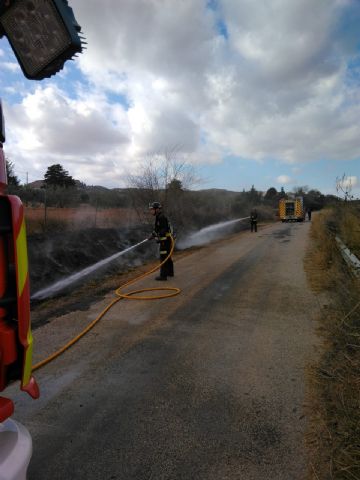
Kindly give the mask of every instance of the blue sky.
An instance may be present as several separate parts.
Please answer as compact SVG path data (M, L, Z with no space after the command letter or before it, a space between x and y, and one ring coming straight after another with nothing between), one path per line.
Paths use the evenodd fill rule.
M15 165L15 170L22 182L41 179L49 165L59 162L76 178L90 185L96 184L111 187L126 187L129 175L136 175L152 155L161 158L164 152L176 150L178 158L193 165L202 181L195 188L222 188L238 191L254 186L261 191L273 187L289 190L304 185L329 193L335 193L335 180L344 174L350 177L355 195L360 196L360 3L356 0L273 0L254 2L250 0L183 0L175 4L174 0L69 0L87 39L88 49L74 62L69 62L60 74L40 83L24 79L6 39L0 40L0 84L7 129L6 154Z

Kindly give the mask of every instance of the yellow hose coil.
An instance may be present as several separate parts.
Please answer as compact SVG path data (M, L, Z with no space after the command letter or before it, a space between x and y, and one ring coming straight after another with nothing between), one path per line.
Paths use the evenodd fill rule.
M178 288L174 287L165 287L149 288L131 291L126 293L122 293L121 290L128 286L133 284L151 274L154 272L169 259L173 252L175 244L173 237L170 237L172 242L170 253L161 263L147 272L131 280L117 288L115 291L117 298L114 298L100 313L89 325L76 336L62 347L48 357L33 366L32 371L35 371L47 364L59 356L77 342L96 325L115 304L122 299L141 300L152 300L172 297L177 295L182 291ZM148 292L150 291L165 291L170 292L163 295L149 296L136 295L144 292Z

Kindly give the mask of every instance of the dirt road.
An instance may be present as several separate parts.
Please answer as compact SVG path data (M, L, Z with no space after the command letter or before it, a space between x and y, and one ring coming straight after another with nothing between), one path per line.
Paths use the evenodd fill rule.
M303 412L304 392L304 368L315 353L315 317L319 308L308 288L303 267L303 258L308 240L309 223L301 224L278 224L261 229L256 235L246 232L197 251L176 262L176 277L167 283L182 288L182 293L175 298L148 302L121 300L96 327L75 347L37 373L43 396L36 402L17 394L15 418L25 424L33 435L34 453L29 472L29 480L84 479L145 479L199 479L290 480L305 479L307 464L303 441L306 419ZM87 311L68 314L36 330L36 361L43 357L97 315L112 295ZM147 279L136 287L154 286L154 279Z

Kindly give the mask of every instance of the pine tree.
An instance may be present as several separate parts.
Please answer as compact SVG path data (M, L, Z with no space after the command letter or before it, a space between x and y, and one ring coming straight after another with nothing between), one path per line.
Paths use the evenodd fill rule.
M54 189L59 188L67 188L75 185L75 181L63 167L59 164L54 164L48 168L44 176L46 187L53 187Z

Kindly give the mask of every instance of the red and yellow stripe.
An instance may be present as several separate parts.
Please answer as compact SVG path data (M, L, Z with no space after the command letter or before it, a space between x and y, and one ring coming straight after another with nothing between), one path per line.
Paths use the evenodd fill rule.
M29 276L26 231L23 206L19 198L15 196L8 196L11 206L15 263L16 267L17 299L18 327L18 336L20 344L23 346L23 363L21 383L21 389L26 391L34 398L39 397L39 389L34 379L31 375L32 369L32 362L33 340L31 329L30 316L30 293Z

